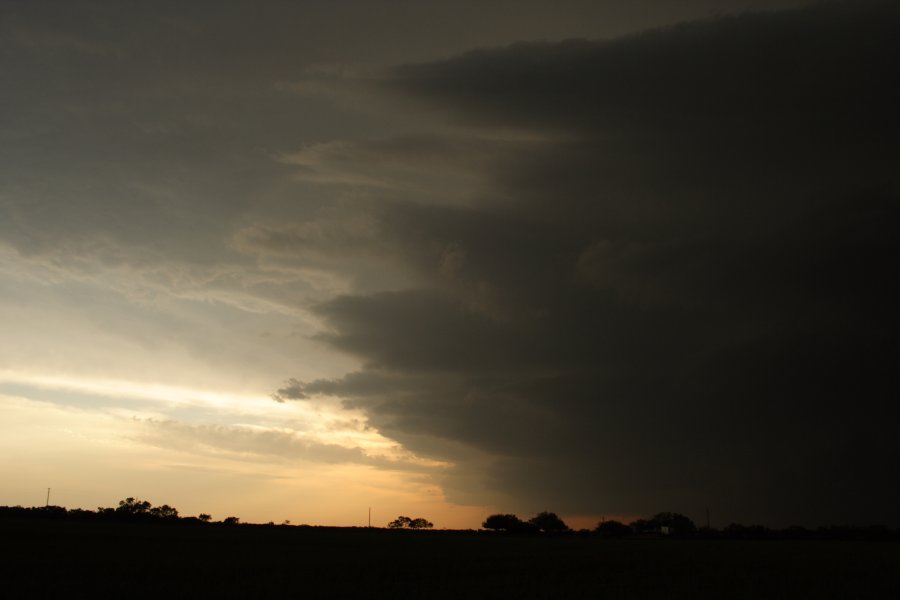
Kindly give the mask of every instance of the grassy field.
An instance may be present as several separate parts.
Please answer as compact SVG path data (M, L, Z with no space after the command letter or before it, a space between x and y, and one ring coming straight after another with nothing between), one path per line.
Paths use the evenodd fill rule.
M1 573L6 590L16 584L21 598L107 596L134 597L299 598L719 598L841 598L900 599L900 542L605 540L590 536L508 536L477 533L249 526L205 526L0 519Z

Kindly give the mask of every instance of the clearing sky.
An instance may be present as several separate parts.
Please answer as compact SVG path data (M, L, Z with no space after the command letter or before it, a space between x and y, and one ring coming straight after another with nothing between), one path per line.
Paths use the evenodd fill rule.
M42 505L48 486L55 504L93 509L132 496L221 519L343 525L385 524L400 514L427 518L438 527L477 527L488 513L555 511L577 526L593 526L601 516L645 516L665 509L700 519L708 506L715 524L898 523L898 272L900 4L889 1L470 1L130 2L116 1L10 2L0 9L0 504Z

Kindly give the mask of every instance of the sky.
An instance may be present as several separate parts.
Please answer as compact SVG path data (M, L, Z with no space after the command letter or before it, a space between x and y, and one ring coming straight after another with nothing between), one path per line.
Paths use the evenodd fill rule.
M132 496L218 519L345 525L386 524L398 515L428 518L439 527L476 527L490 513L554 511L578 527L672 510L711 524L900 524L898 369L898 235L900 6L891 1L821 2L778 0L506 1L155 2L6 0L0 11L0 505L54 504L93 509Z

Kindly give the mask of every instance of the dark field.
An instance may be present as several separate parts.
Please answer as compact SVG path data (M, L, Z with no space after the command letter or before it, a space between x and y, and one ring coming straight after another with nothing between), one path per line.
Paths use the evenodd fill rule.
M250 526L188 525L0 519L4 590L21 589L11 598L118 596L122 597L335 598L770 598L900 598L900 543L850 541L606 540L591 536L506 536L470 532L408 531Z

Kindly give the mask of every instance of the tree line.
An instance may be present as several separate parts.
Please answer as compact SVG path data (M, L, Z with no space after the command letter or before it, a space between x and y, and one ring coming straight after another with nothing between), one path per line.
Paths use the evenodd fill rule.
M482 524L482 528L500 533L524 534L549 533L579 535L591 535L606 539L649 538L756 540L770 539L785 540L887 540L900 541L900 528L892 529L884 525L862 526L824 526L811 529L797 525L781 529L771 528L761 525L746 525L734 523L720 529L709 527L697 527L689 517L675 512L662 512L648 518L638 519L626 524L616 520L602 520L593 530L584 529L574 532L553 512L542 512L525 522L513 514L496 514L488 516Z
M569 527L554 513L545 511L539 513L527 521L523 521L513 514L496 514L488 516L483 523L482 528L490 530L514 533L542 532L547 533L558 533L570 531Z
M238 517L230 516L218 522L212 520L211 515L204 513L194 516L181 516L177 509L166 504L155 506L148 501L130 497L119 501L116 507L98 507L96 511L78 508L70 509L60 506L50 505L42 507L0 506L0 516L37 517L64 518L82 520L145 522L172 522L205 524L212 523L218 523L226 525L235 525L241 523Z
M900 541L900 528L892 529L884 525L864 526L830 526L811 529L799 526L775 529L760 525L745 525L733 523L723 528L697 527L691 519L679 513L662 512L645 519L638 519L627 524L614 520L603 520L592 530L585 529L574 531L555 513L544 511L527 520L523 520L513 514L494 514L487 517L482 524L483 529L496 534L524 534L589 535L610 539L630 538L727 539L759 540L768 539L795 540L871 540ZM181 516L177 509L166 504L155 506L147 501L130 497L119 501L116 507L99 507L96 511L51 505L43 507L0 506L0 517L70 519L74 520L158 523L170 523L231 526L244 525L238 517L230 516L215 522L209 514L201 513L196 516ZM414 518L400 516L387 524L388 529L428 530L433 528L433 523L421 517ZM285 521L282 526L290 525L290 521ZM273 526L273 521L262 525Z
M412 518L404 516L399 516L398 518L388 523L387 527L393 529L429 529L433 528L433 523L423 518Z

